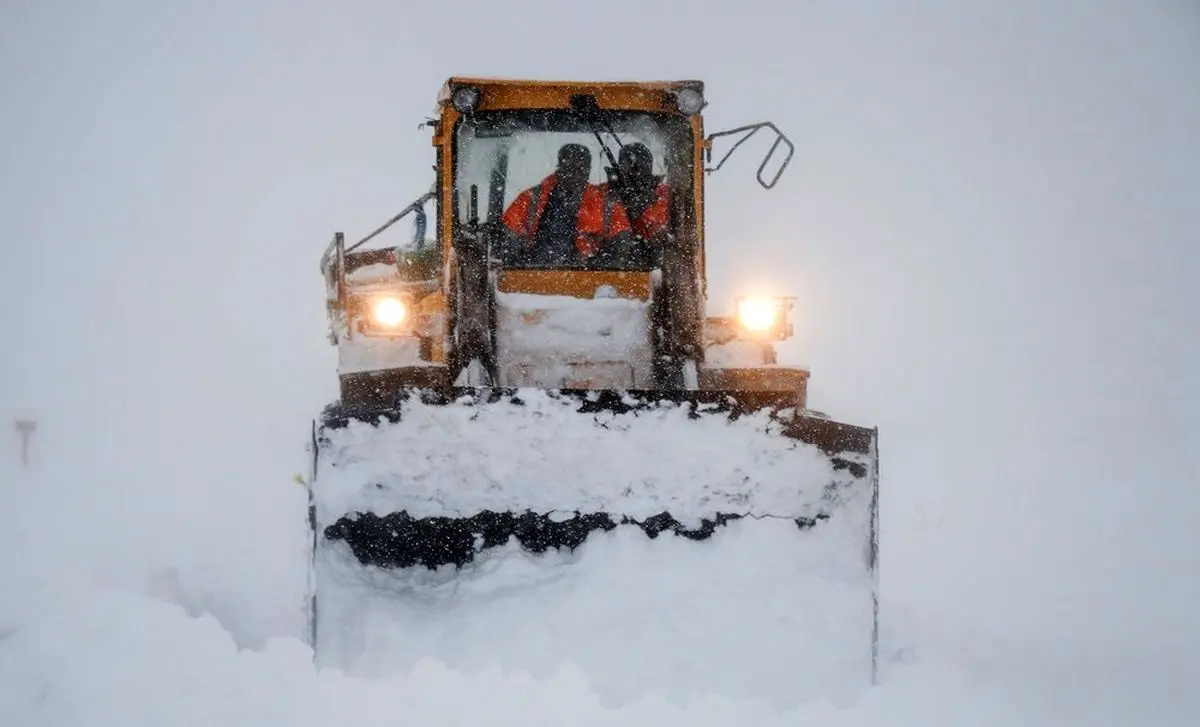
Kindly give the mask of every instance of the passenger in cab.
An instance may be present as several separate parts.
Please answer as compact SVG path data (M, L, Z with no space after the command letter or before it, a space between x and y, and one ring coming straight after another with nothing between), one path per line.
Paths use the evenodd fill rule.
M505 210L502 220L505 227L516 239L515 259L527 264L559 266L580 266L608 241L623 236L629 236L631 228L624 209L616 200L609 200L598 186L589 183L592 159L590 151L584 145L569 143L559 149L556 170L532 188L522 191Z
M662 182L662 176L653 174L653 155L646 145L634 142L623 146L618 157L618 178L611 184L600 185L606 198L615 197L624 207L633 232L644 240L653 240L666 231L669 223L669 187Z

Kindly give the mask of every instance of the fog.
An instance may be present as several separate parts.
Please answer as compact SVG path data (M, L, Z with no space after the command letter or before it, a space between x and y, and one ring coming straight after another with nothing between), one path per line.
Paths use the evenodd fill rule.
M293 486L311 417L336 394L335 355L327 343L318 257L335 230L362 236L429 187L434 154L425 128L443 79L455 75L554 78L699 78L707 83L709 130L770 118L798 147L792 165L774 190L758 189L753 176L768 140L746 145L707 185L711 312L746 290L797 295L796 333L781 356L813 366L812 405L842 420L881 427L884 617L897 628L937 630L948 638L1090 646L1148 653L1200 645L1199 427L1191 417L1198 398L1200 282L1200 10L1187 0L933 3L769 2L687 5L617 0L585 7L565 3L179 2L39 3L15 0L0 9L0 204L7 290L0 355L0 415L38 417L33 463L60 478L63 508L86 510L90 498L126 498L128 519L62 533L64 552L83 554L104 536L137 553L142 528L227 528L255 549L290 546L254 542L253 523L233 512L227 525L214 524L229 494ZM9 431L2 458L18 458L20 441Z

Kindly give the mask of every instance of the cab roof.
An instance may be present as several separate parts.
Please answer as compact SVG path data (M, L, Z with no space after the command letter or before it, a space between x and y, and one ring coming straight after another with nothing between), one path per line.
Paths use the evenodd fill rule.
M444 84L438 97L439 105L448 104L456 89L466 86L478 88L481 95L479 108L483 110L514 109L569 108L571 97L578 94L593 96L602 109L665 112L676 112L675 94L681 89L690 88L703 94L704 84L700 80L656 81L598 81L538 80L472 77L451 77Z

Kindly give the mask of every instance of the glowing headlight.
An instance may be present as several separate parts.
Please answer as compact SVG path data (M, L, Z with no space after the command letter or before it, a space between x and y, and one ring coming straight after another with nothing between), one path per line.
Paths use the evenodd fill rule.
M737 317L741 326L750 332L761 333L769 331L777 325L781 310L779 301L771 299L747 299L738 302Z
M393 297L382 297L374 300L371 305L371 317L376 326L383 328L395 328L403 322L406 316L406 307L400 299Z

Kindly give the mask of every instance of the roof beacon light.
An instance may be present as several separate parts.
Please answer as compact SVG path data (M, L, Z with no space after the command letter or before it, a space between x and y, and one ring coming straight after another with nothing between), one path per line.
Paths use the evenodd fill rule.
M451 100L452 104L457 111L464 114L469 114L475 111L478 107L481 100L481 93L478 88L471 86L463 86L456 89L453 93Z
M693 115L700 112L705 103L702 93L696 89L690 88L682 88L676 94L676 104L679 111L686 115Z

